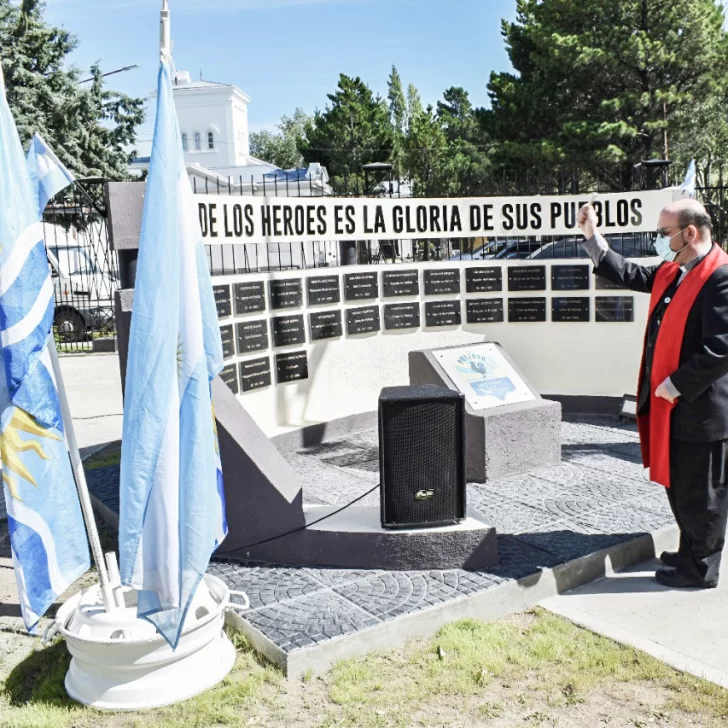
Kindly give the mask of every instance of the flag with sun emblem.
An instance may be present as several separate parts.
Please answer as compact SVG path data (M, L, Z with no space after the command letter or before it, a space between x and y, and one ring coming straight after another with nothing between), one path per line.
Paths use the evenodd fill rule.
M165 57L159 71L156 120L138 255L126 374L121 467L119 540L122 582L138 590L138 615L150 621L174 648L178 644L187 608L208 565L211 554L225 536L224 501L210 385L213 378L221 371L223 360L220 331L196 207L185 166L170 77L170 60Z
M62 418L48 347L53 319L53 286L46 257L36 191L33 186L16 128L6 98L0 69L0 356L2 364L0 375L0 451L9 536L23 618L29 630L33 630L49 606L79 577L89 569L89 554L86 533L64 436Z

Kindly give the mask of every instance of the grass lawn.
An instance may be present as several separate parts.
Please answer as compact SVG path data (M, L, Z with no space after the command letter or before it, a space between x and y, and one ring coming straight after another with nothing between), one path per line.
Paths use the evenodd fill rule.
M491 623L463 619L446 627L432 640L413 643L397 650L376 652L365 658L342 661L323 676L306 675L302 681L288 682L275 668L260 660L237 633L232 636L238 650L238 661L231 675L219 687L177 706L136 714L102 713L81 707L64 696L63 679L70 658L62 641L43 650L36 639L32 653L26 657L28 636L0 634L0 724L3 728L94 728L98 727L207 728L221 726L312 727L359 726L370 728L389 726L570 726L581 728L604 726L724 726L728 721L728 690L677 672L650 657L579 628L539 609Z

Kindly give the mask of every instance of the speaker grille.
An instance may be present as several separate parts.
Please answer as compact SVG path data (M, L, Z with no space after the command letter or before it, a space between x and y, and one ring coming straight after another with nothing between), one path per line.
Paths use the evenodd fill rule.
M409 399L380 400L380 469L382 484L382 524L389 527L423 526L455 522L465 516L465 491L463 437L463 405L461 396L454 393L433 399L414 396Z

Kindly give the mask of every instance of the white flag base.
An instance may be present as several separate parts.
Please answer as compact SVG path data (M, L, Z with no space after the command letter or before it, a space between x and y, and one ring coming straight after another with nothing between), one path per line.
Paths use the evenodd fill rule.
M225 613L236 605L230 605L228 587L217 578L206 575L197 590L189 610L178 646L174 652L149 621L136 617L136 590L123 588L124 607L105 612L101 590L98 584L76 595L63 604L57 612L54 629L65 637L72 660L64 682L69 696L83 704L99 709L120 710L140 710L172 704L192 697L218 684L232 669L236 656L235 649L224 631Z

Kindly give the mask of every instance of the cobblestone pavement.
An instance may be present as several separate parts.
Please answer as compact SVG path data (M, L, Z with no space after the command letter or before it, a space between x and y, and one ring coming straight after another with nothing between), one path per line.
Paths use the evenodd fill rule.
M480 572L449 571L368 571L212 562L209 572L223 578L230 588L247 592L252 608L243 616L285 652L311 646L455 599L492 589L508 580L516 580L673 524L664 489L645 480L640 462L636 429L612 419L594 417L563 422L562 465L484 485L468 485L469 506L479 511L498 531L499 567ZM294 452L286 456L304 480L304 500L308 503L342 505L378 483L378 449L376 429ZM118 510L118 465L89 472L91 491L114 510ZM378 504L377 491L366 498L368 504Z

